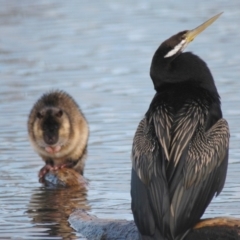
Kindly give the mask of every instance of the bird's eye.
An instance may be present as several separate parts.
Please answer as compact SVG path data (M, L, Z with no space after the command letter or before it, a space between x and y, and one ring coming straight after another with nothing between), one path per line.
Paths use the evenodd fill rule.
M181 40L185 40L186 38L186 34L185 32L182 36L181 34Z

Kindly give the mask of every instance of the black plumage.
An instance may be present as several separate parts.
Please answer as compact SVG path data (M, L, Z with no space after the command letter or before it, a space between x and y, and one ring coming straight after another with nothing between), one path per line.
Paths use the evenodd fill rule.
M180 32L162 43L153 56L150 73L156 93L144 118L140 123L134 136L132 152L132 173L131 184L132 210L135 222L139 230L142 239L183 239L187 233L199 220L214 196L219 194L223 188L226 176L228 160L229 136L228 124L222 117L220 98L210 71L205 62L197 56L189 52L182 52L186 45L190 42L203 30L221 15L218 14L194 30Z

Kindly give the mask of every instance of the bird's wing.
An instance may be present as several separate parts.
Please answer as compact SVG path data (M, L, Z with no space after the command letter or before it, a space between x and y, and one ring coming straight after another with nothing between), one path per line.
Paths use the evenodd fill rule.
M143 183L148 184L154 171L156 174L156 167L154 163L156 162L156 157L158 156L159 152L159 145L155 136L154 131L153 125L149 124L146 118L142 119L144 120L141 120L136 131L133 141L132 152L132 164L139 177Z
M156 231L166 234L169 220L169 199L168 188L165 173L165 164L166 158L156 136L153 123L144 118L140 123L138 127L133 141L132 156L132 167L133 165L131 184L132 208L135 222L142 235L156 235ZM159 226L162 229L158 229Z
M163 149L165 154L168 161L166 168L167 180L170 185L173 178L176 178L177 169L181 168L184 161L178 161L185 153L189 143L197 129L199 125L203 125L207 111L204 107L193 101L189 102L186 102L184 106L173 116L173 110L166 106L167 105L162 105L156 108L156 111L152 114L152 118L154 123L154 128L156 132L156 135Z
M206 133L203 128L198 129L197 133L189 144L188 150L184 152L180 158L179 162L184 162L183 167L179 171L179 177L176 177L171 183L169 191L171 200L170 211L171 211L170 218L170 225L173 235L176 236L197 222L202 215L215 194L219 194L223 187L225 181L228 158L229 138L229 129L226 120L220 118Z
M167 160L169 161L170 157L169 148L170 150L171 136L171 130L173 122L173 120L172 111L170 107L168 107L164 104L159 106L158 106L152 115L152 117L156 134L157 137L163 149Z
M170 156L170 160L174 165L176 167L183 152L199 125L203 125L204 123L205 114L207 110L205 109L197 103L193 102L189 103L186 103L176 115L174 119L174 122L171 131L172 139L171 137Z

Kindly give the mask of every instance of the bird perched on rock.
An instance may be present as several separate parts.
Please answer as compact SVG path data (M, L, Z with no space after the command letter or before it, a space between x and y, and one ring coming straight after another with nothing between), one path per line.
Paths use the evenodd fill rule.
M160 45L153 56L150 73L156 93L145 116L139 124L134 137L132 151L132 169L131 186L132 208L134 219L140 233L141 239L171 240L183 239L189 229L197 223L214 196L219 194L224 186L228 164L229 132L228 123L222 116L220 98L211 73L205 62L197 56L190 52L183 52L184 48L201 32L218 18L222 14L218 14L193 30L180 32L166 40Z

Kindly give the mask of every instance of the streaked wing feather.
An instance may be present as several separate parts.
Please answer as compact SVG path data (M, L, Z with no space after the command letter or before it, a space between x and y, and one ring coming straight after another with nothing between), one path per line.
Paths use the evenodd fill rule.
M141 201L143 205L150 206L150 218L153 214L155 224L161 228L157 230L161 233L168 231L169 213L168 211L169 207L169 199L168 188L165 173L165 163L166 159L165 156L156 136L152 122L149 123L145 117L140 123L138 127L133 141L132 156L132 161L133 169L138 177L142 184L141 190L136 190L135 188L141 185L141 184L132 184L132 204L133 212L135 221L137 226L142 229L151 229L147 222L142 220L141 218L148 218L147 214L144 214L144 211L141 210L142 206L139 206L139 198L142 198ZM140 195L142 190L144 196ZM145 195L145 190L147 193L147 198ZM151 220L149 223L152 226ZM136 182L136 175L135 177L134 176ZM135 210L136 214L134 214Z
M131 182L131 196L132 198L131 207L133 214L135 223L142 235L154 235L156 226L152 210L149 203L147 186L141 181L138 175L134 169L132 169Z
M189 148L186 164L185 175L184 180L185 178L185 187L188 188L193 184L197 185L201 181L205 180L206 176L215 168L219 166L223 160L229 145L229 131L228 124L225 119L220 119L216 124L205 133L204 133L203 129L200 129L199 133L193 140Z
M175 236L185 228L189 227L199 219L215 194L219 194L221 191L225 181L228 157L229 133L228 124L224 119L220 119L215 125L206 132L200 130L191 143L186 156L181 156L187 159L182 172L182 176L176 178L170 187L170 195L172 196L171 205L170 225Z
M153 125L148 124L146 118L144 118L139 124L136 132L134 137L132 149L132 164L133 168L137 173L140 179L147 185L150 179L154 172L156 175L156 158L154 161L154 157L158 157L159 149L159 145L155 135Z
M182 157L186 155L186 150L190 141L195 133L198 126L204 122L204 119L207 113L207 109L194 102L189 103L187 102L177 113L174 118L174 121L172 125L171 132L170 155L170 160L166 170L167 174L167 178L170 185L173 179L177 179L180 177L178 169L181 169L184 162L185 162L185 158ZM184 159L181 163L180 160L179 162L180 158Z
M171 145L170 158L170 162L173 162L175 167L177 165L184 149L186 147L196 130L196 129L201 122L203 122L205 114L201 106L193 102L191 103L186 103L176 116L174 120L174 124L172 130L172 138Z
M165 154L167 160L169 160L169 151L171 139L171 133L170 131L172 126L173 118L171 109L165 105L160 105L156 110L153 115L153 120L156 134L159 141L160 142Z

